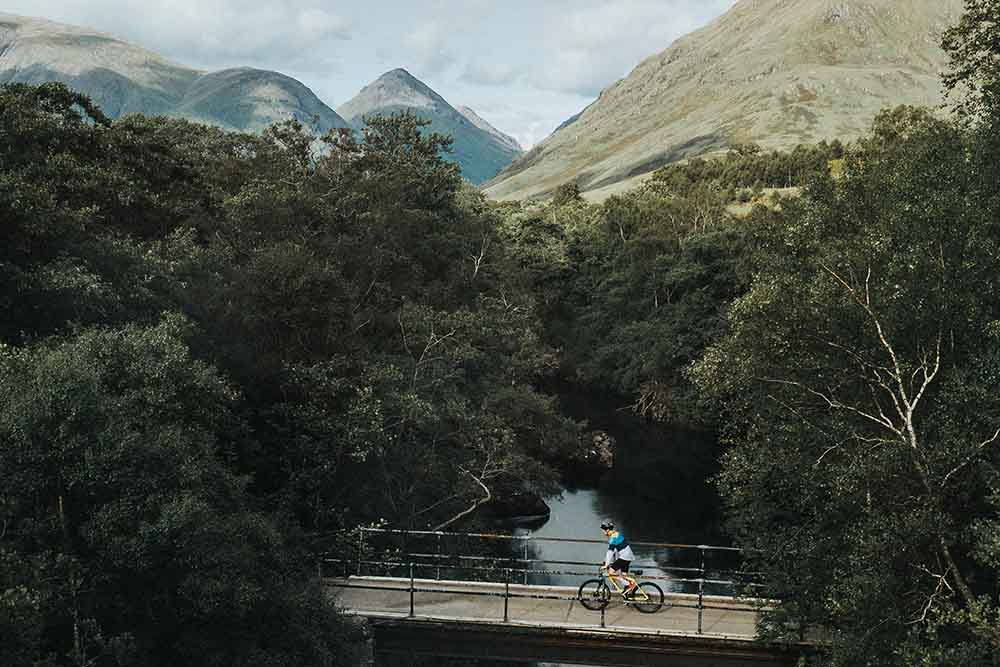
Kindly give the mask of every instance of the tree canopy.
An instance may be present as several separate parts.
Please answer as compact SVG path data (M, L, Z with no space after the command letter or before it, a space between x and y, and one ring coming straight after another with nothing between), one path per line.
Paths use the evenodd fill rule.
M314 579L316 550L350 544L351 531L364 524L437 529L472 525L487 502L513 494L557 492L560 474L594 457L592 426L569 419L557 391L585 392L645 420L685 424L722 437L725 451L716 483L727 507L727 527L753 570L764 574L763 636L821 639L818 665L998 664L1000 649L1000 195L997 0L967 0L965 15L944 37L955 118L908 106L885 110L864 139L776 151L738 142L726 156L664 167L639 188L592 204L569 182L547 203L490 203L445 158L451 142L411 114L369 119L364 132L338 131L319 138L292 120L253 137L175 119L128 116L112 122L86 98L59 84L0 86L0 594L0 663L15 665L356 665L356 627L339 616ZM670 497L667 477L643 470L650 503Z

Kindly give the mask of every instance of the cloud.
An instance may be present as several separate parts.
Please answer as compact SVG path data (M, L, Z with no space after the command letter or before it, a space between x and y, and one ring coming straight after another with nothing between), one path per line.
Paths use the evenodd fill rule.
M550 17L547 32L553 36L551 48L530 80L537 88L594 97L617 80L623 77L643 59L666 49L673 40L734 4L735 0L711 0L695 3L678 0L619 0L612 3L586 4Z
M440 73L452 66L459 58L447 47L449 34L444 25L438 22L423 22L403 37L402 41L408 52L409 60L412 64L412 68L424 76L432 76Z
M529 79L537 88L595 98L600 92L625 74L624 68L619 59L610 59L602 60L589 50L578 48L562 48L550 54L550 58Z
M460 77L462 81L476 85L489 86L508 86L514 83L525 74L527 68L500 63L492 63L474 62L467 64Z
M170 57L183 63L208 69L239 65L256 65L273 69L298 69L328 68L337 60L330 52L329 44L352 39L353 26L346 17L323 8L317 0L276 0L265 3L254 3L241 0L210 0L179 2L172 0L147 0L138 14L133 0L8 0L23 13L86 26L91 26Z

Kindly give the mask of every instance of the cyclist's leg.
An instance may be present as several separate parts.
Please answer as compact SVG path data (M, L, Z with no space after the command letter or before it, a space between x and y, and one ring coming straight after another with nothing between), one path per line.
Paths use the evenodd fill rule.
M619 560L608 567L609 576L613 576L616 586L623 595L630 593L636 589L636 584L634 579L628 572L630 561Z
M619 571L622 577L626 580L627 584L625 588L625 594L630 594L637 590L637 582L636 577L629 573L630 561L625 561L620 564Z

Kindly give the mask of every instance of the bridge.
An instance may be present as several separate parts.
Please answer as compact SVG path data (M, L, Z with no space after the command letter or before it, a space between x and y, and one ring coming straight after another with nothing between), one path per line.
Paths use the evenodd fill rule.
M487 657L513 661L546 661L627 667L653 665L693 666L760 665L793 665L810 643L763 643L756 638L756 625L761 609L771 603L753 595L761 585L757 573L743 572L739 550L727 547L646 542L632 542L637 558L632 569L643 570L640 580L656 582L665 592L664 607L655 613L643 613L616 597L605 609L589 611L579 603L578 584L595 576L604 541L493 534L366 529L361 530L354 554L321 558L318 574L346 612L368 619L374 635L374 654L404 656L428 655L470 659ZM595 558L587 561L544 556L542 547L554 544L566 552Z

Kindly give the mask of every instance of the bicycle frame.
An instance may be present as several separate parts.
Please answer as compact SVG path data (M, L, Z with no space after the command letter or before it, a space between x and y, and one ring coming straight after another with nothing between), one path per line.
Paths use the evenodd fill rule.
M624 579L629 580L636 585L636 588L633 594L635 600L650 600L649 596L638 586L639 581L637 577L629 573L619 572L613 575L603 566L600 570L600 577L607 585L610 581L610 588L617 594L624 594L626 589L619 585L617 578L620 577Z

